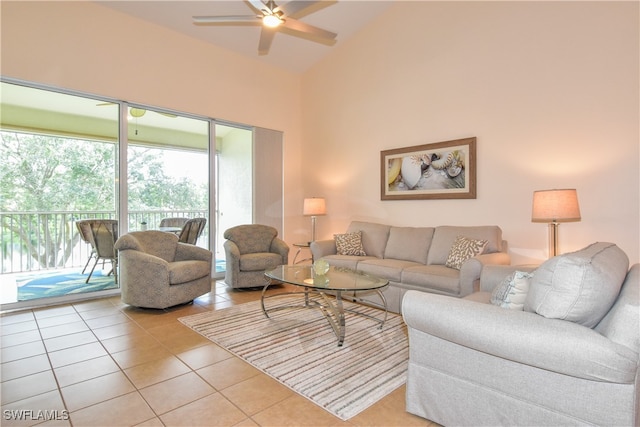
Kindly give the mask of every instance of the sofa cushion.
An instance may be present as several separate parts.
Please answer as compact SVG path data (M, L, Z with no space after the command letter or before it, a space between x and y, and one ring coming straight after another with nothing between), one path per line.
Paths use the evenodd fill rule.
M411 261L426 264L429 250L434 232L434 228L428 227L391 227L383 258L390 259L394 259Z
M469 259L477 255L482 254L488 244L487 240L474 239L463 236L458 236L450 249L445 265L450 268L460 269L463 263Z
M429 251L427 264L445 264L450 250L456 239L460 235L475 239L487 240L488 244L484 252L485 253L501 252L502 248L502 230L497 226L440 226L435 228L434 234L430 250Z
M364 250L367 255L379 258L384 258L384 252L387 242L389 234L390 226L381 224L357 221L352 221L347 230L347 233L362 231L362 242Z
M460 271L458 270L449 268L443 265L428 265L424 266L418 266L408 267L403 270L401 276L401 283L421 288L422 286L426 290L440 292L450 295L460 296Z
M357 269L362 272L377 276L395 282L400 282L401 278L401 273L404 268L421 265L422 264L410 261L391 259L382 259L372 258L374 259L364 260L358 263Z
M523 310L526 297L527 296L533 274L531 273L519 271L516 271L506 277L501 284L494 289L491 295L490 303L505 308L519 310Z
M362 243L362 234L360 230L356 232L341 234L334 234L337 252L340 255L344 255L365 256L366 254L363 248Z
M332 266L348 268L353 269L357 269L358 263L364 260L369 259L375 259L374 257L364 256L337 255L336 255L328 255L321 258L325 260Z
M542 264L536 271L531 283L524 309L546 317L572 321L588 327L594 327L608 312L618 295L629 266L628 256L613 243L598 242L578 251L554 257Z

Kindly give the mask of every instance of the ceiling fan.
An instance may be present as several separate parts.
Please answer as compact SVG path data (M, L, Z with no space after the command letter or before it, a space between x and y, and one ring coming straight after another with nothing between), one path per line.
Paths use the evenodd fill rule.
M309 39L315 41L326 44L334 44L337 34L305 23L291 17L322 3L331 3L326 1L292 0L279 7L273 0L264 3L260 0L248 0L249 6L258 14L254 15L208 16L193 16L194 24L206 25L227 24L262 24L261 36L259 41L258 50L258 55L265 55L269 52L275 33L283 28L293 31L292 35L299 33Z

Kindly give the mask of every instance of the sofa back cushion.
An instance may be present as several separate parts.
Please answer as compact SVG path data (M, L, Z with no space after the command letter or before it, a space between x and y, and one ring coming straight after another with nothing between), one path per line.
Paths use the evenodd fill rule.
M116 243L115 248L120 251L131 250L137 250L160 258L168 262L174 262L178 242L178 238L175 234L156 230L151 230L147 231L139 231L129 233L120 237Z
M594 329L598 332L612 341L625 346L637 353L640 353L640 314L640 264L634 264L627 274L618 297L610 310Z
M430 250L428 256L427 265L438 264L444 265L449 255L450 251L458 236L481 240L487 240L487 246L482 253L489 253L500 252L502 249L502 230L497 226L440 226L435 228Z
M413 261L419 263L426 264L430 246L433 238L434 228L430 227L391 227L383 258Z
M389 235L390 226L376 223L357 221L352 221L348 228L347 233L362 231L362 245L367 256L373 256L379 258L384 258L384 253Z
M598 242L578 251L554 257L545 262L535 271L525 303L524 310L537 313L545 317L572 321L591 328L597 325L610 309L617 297L628 270L629 262L627 255L613 243Z

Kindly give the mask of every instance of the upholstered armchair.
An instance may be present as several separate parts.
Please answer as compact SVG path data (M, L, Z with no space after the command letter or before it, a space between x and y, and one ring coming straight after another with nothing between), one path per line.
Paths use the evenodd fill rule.
M211 251L192 245L179 242L175 234L155 230L132 232L119 238L115 245L119 259L121 294L122 301L133 306L140 307L161 309L188 302L211 291L211 278L212 256Z
M224 233L225 241L224 245L226 257L226 268L225 283L234 288L262 287L266 284L264 272L274 268L279 265L284 265L288 263L289 247L284 241L277 237L277 230L271 226L256 224L248 224L229 228Z

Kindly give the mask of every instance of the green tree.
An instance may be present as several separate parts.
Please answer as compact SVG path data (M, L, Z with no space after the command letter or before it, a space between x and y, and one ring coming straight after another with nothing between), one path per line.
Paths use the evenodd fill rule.
M117 193L117 144L110 142L90 141L56 136L0 131L0 209L3 213L2 218L3 253L8 254L9 245L19 246L39 267L60 267L65 265L79 239L73 220L85 216L86 212L102 211L115 218ZM201 209L206 206L207 188L194 188L189 183L166 176L159 150L136 147L130 152L128 186L130 205L131 210L164 209Z

